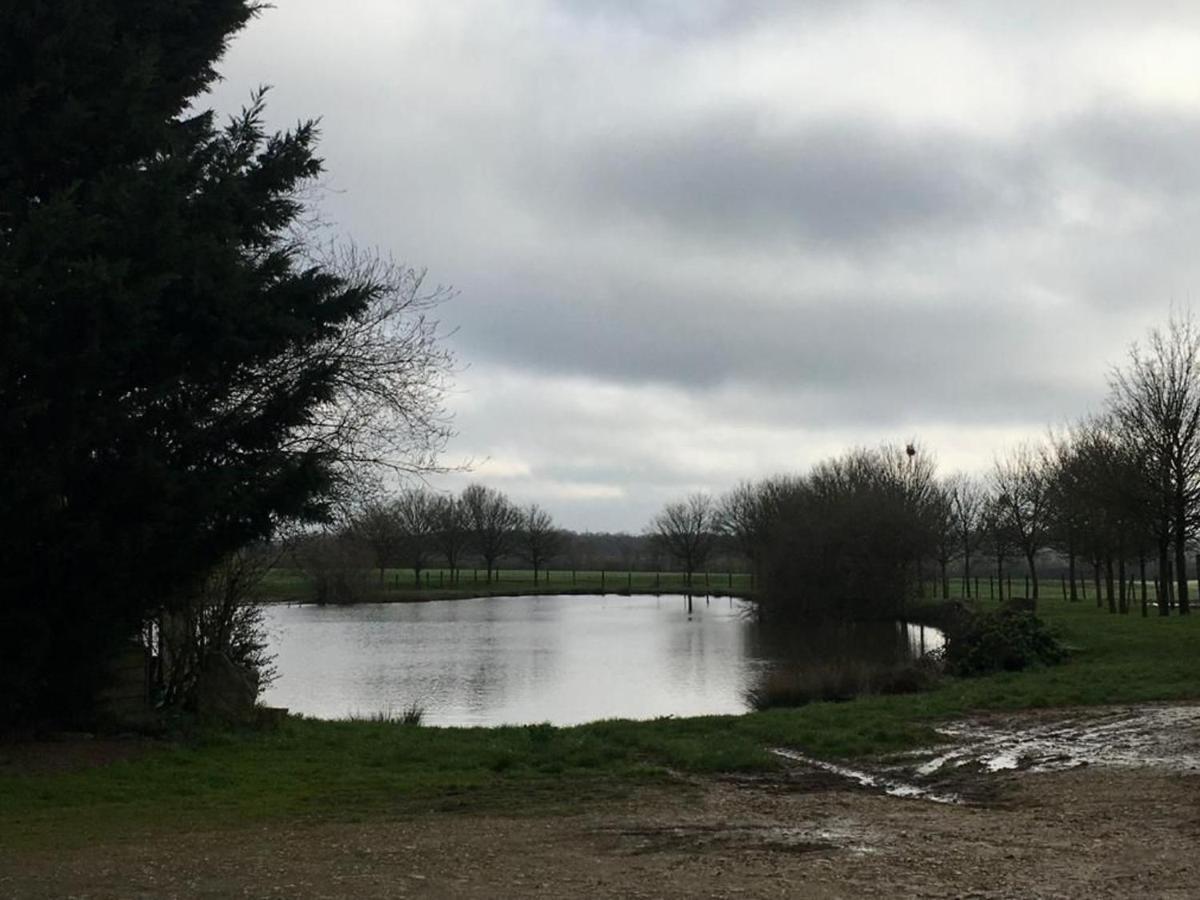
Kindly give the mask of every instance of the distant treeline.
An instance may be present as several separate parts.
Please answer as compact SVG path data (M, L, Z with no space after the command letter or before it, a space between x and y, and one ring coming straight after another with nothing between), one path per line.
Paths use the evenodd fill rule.
M557 526L549 512L537 504L519 506L500 490L474 483L457 495L435 491L425 486L411 487L363 505L339 527L293 539L288 556L311 580L321 601L344 602L360 598L368 585L361 583L362 570L374 569L380 582L388 569L409 569L418 583L422 572L435 568L449 570L451 585L461 582L464 570L475 584L479 572L488 583L500 568L530 568L535 584L546 570L670 572L680 570L680 562L660 535L571 531ZM704 561L720 572L747 572L749 565L730 537L713 534L712 551Z
M535 581L545 569L682 572L688 584L696 572L753 572L761 614L778 618L819 615L895 615L931 588L949 600L951 574L970 598L973 578L1022 573L1021 588L1036 602L1043 577L1066 578L1069 599L1078 599L1085 578L1114 613L1155 604L1161 614L1190 612L1189 563L1200 518L1200 330L1189 316L1152 331L1144 348L1134 344L1124 367L1112 369L1106 408L1044 437L998 453L988 475L938 474L932 453L915 443L852 449L807 471L743 483L719 498L700 493L666 505L641 534L575 533L559 527L543 507L515 505L503 492L476 483L457 496L414 487L360 509L342 529L301 540L294 556L329 600L350 591L329 578L328 572L404 567L420 572L436 564L453 572L482 570L489 581L497 567L529 567Z
M968 595L981 563L999 576L1015 561L1025 569L1030 601L1037 601L1046 555L1052 554L1065 565L1070 600L1078 599L1081 580L1088 577L1111 612L1125 613L1138 604L1145 616L1152 601L1161 615L1190 612L1189 563L1200 518L1200 329L1190 317L1176 317L1163 329L1153 329L1145 346L1132 345L1125 366L1111 370L1106 408L1036 442L1024 443L997 456L987 477L938 476L931 454L914 444L854 450L816 465L805 475L780 476L742 485L717 503L700 494L667 507L655 522L659 534L672 536L678 554L707 546L705 535L721 533L734 539L761 578L760 611L778 618L834 613L858 615L895 614L924 589L930 571L939 579L942 596L949 596L949 572L956 567Z

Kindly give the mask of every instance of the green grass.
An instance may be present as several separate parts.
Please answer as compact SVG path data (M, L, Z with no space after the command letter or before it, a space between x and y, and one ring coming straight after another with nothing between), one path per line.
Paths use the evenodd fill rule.
M0 763L0 846L42 846L139 833L146 829L211 827L250 822L365 819L458 810L560 810L649 784L670 782L672 774L767 770L777 766L769 747L787 745L824 758L844 758L896 751L932 740L934 723L974 711L1200 698L1200 617L1114 616L1091 605L1046 599L1040 611L1076 650L1070 662L1058 667L972 679L951 679L925 694L873 697L737 716L602 722L570 728L541 726L488 729L456 729L406 726L391 722L323 722L291 718L275 733L219 734L156 748L138 759L72 773L22 774Z

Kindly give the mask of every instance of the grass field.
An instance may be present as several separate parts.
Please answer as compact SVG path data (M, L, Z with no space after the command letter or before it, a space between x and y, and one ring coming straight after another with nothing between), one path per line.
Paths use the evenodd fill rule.
M146 828L220 827L222 823L314 819L353 820L463 809L547 809L620 793L647 782L672 780L672 774L765 770L777 765L767 748L786 745L826 758L863 756L912 747L933 739L932 724L977 710L1033 708L1200 698L1200 617L1113 616L1095 606L1046 597L1040 612L1076 650L1070 662L1058 667L972 679L948 679L930 693L861 699L736 716L602 722L565 729L546 726L469 729L416 727L384 722L325 722L290 718L275 732L220 734L149 745L138 758L73 772L41 773L21 763L21 747L0 747L0 848L82 842L97 834L135 834Z

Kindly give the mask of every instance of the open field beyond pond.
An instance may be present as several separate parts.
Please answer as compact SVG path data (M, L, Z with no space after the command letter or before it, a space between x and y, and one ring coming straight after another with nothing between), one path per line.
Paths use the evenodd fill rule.
M1173 843L1200 832L1198 775L1104 774L1098 769L1002 778L974 792L979 801L946 810L923 801L878 796L825 773L799 771L769 751L782 746L816 758L869 764L883 755L946 741L933 726L977 712L1186 700L1200 697L1195 663L1200 645L1200 618L1114 616L1086 604L1047 599L1041 612L1076 650L1070 662L1055 668L944 682L936 691L727 717L602 722L571 728L436 729L383 722L325 722L290 719L277 732L209 735L176 742L71 738L47 744L15 744L0 748L0 893L15 896L150 896L167 884L175 894L232 893L235 884L267 896L310 878L310 892L472 894L500 881L547 897L592 885L597 893L637 895L631 873L662 878L708 847L703 864L669 890L644 883L642 896L683 895L697 872L726 872L702 883L709 896L745 889L767 897L810 875L832 896L868 892L870 874L886 860L925 860L922 881L933 896L962 892L993 855L1021 882L1032 867L1053 866L1065 894L1074 896L1070 859L1111 870L1129 860L1128 878L1147 876L1166 895L1190 861L1172 859L1157 868L1137 865L1123 835L1149 847L1160 827L1164 836L1153 852L1169 857ZM854 852L849 833L874 834L879 856ZM1048 840L1056 822L1062 858L1037 845L1039 829ZM1164 812L1147 820L1146 803L1162 801ZM927 843L952 831L950 849ZM962 865L941 872L956 852ZM1031 829L1017 844L1012 828Z

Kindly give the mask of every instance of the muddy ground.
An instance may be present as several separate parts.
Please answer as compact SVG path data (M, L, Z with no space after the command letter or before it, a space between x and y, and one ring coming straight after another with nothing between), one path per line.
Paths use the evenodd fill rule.
M774 778L691 780L681 789L649 788L628 799L554 816L504 816L443 813L388 822L237 827L197 834L151 835L60 853L45 851L0 859L0 896L9 897L634 897L1029 897L1200 897L1200 771L1189 767L1200 715L1168 716L1170 731L1131 727L1138 735L1158 735L1141 766L1124 755L1068 762L1070 746L1088 746L1091 757L1104 757L1099 741L1068 741L1066 728L1092 729L1138 718L1137 710L1050 717L996 717L955 725L994 752L1001 733L1029 748L1031 731L1042 729L1057 741L1054 766L1040 766L1035 748L993 769L986 754L964 762L963 753L922 774L947 748L866 767L890 782L918 783L957 802L891 796L845 776L797 764Z

